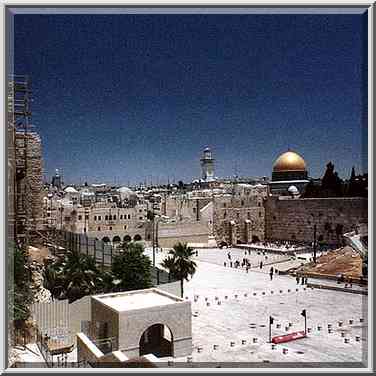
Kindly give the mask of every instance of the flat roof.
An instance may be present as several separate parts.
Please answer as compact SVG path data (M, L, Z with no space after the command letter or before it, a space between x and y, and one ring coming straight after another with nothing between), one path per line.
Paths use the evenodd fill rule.
M111 308L119 312L148 308L178 303L183 301L182 299L161 291L157 289L150 289L146 290L143 290L110 294L95 296L93 297L97 300Z

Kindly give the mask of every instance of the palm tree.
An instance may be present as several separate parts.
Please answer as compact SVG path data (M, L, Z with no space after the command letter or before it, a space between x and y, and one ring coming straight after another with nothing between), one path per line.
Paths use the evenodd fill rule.
M161 263L161 266L169 271L169 282L170 280L170 276L174 276L175 270L175 261L173 257L172 256L168 256L168 257L164 259Z
M70 303L86 295L90 295L96 291L98 284L98 277L100 274L98 269L97 269L95 260L93 257L82 254L76 251L69 251L63 267L63 270L66 290L65 288L66 295Z
M181 297L183 297L184 280L188 281L188 278L192 276L196 272L197 265L191 258L194 254L193 249L185 244L178 242L180 243L175 244L172 250L169 251L169 257L162 262L162 266L168 269L171 274L180 280L181 286Z

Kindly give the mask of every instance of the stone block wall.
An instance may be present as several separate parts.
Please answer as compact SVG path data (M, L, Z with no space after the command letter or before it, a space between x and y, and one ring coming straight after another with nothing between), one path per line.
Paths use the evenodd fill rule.
M243 196L225 196L216 198L214 202L214 213L213 217L214 227L214 235L218 244L225 241L227 244L250 243L253 237L257 237L260 241L264 239L265 210L263 204L264 193L259 193L261 194L249 197Z
M354 230L355 226L359 224L368 222L367 199L363 198L321 198L297 199L276 197L270 196L265 202L265 238L269 240L313 241L314 226L316 223L317 229L317 240L321 240L325 243L330 244L338 244L341 238L341 234Z
M43 228L43 174L42 151L41 139L37 133L33 132L26 134L20 132L16 132L15 139L15 150L17 178L16 181L17 203L16 209L18 213L26 213L28 226L31 231L39 230Z
M209 232L209 228L207 223L197 222L190 222L184 223L175 223L169 224L159 223L158 232L158 243L160 247L164 247L168 248L173 247L176 243L180 242L185 243L202 243L207 244Z

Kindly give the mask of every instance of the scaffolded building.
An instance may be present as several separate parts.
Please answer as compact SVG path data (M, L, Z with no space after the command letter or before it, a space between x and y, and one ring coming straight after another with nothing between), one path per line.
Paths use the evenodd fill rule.
M42 154L41 141L39 135L33 131L33 127L31 121L31 94L30 81L27 76L19 76L13 75L8 84L8 193L9 233L18 244L28 245L30 241L30 237L43 227L42 208Z

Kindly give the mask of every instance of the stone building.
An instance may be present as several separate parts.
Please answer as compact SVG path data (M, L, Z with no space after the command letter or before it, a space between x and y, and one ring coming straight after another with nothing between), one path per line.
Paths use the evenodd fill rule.
M228 245L263 240L265 229L265 211L263 203L267 193L267 186L259 184L254 186L246 184L239 184L234 186L233 192L230 194L215 196L213 203L213 215L214 235L218 245L226 243Z
M57 228L61 227L66 230L76 233L85 233L90 238L96 238L105 242L119 243L123 241L138 240L144 240L145 236L147 208L145 204L140 204L132 208L122 208L113 203L97 203L90 207L85 207L73 205L67 206L63 206L57 212L58 216L60 213L60 218L57 218Z
M91 339L98 343L111 338L113 343L111 351L119 351L127 357L135 357L147 354L153 354L158 357L172 356L179 357L190 355L192 351L192 322L191 302L185 300L156 288L141 290L92 296L91 301L91 321L93 330L90 334ZM82 334L78 334L77 351L78 361L82 361L92 356L89 346L81 340Z
M265 238L269 240L282 240L312 242L314 239L314 227L316 224L316 230L317 240L327 244L337 244L341 242L342 235L347 232L354 230L357 225L368 222L367 199L363 198L305 198L307 199L273 196L269 196L265 203Z

